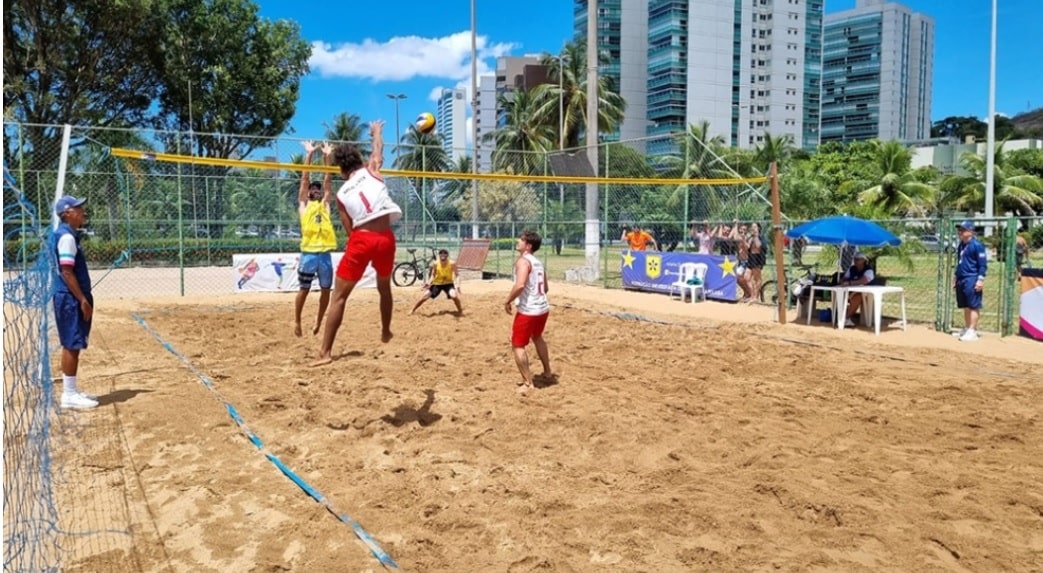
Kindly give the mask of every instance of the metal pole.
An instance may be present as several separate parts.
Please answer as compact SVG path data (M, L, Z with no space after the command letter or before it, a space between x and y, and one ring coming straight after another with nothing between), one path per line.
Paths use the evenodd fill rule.
M986 158L985 205L985 215L986 219L994 217L994 169L996 112L995 107L997 36L997 0L992 0L991 25L990 54L989 89L989 111ZM986 236L992 236L992 225L988 223L985 229Z
M589 0L587 18L587 98L586 144L588 157L595 174L599 172L598 149L598 53L597 0ZM589 280L597 280L599 272L598 263L600 250L599 246L598 197L598 183L587 183L586 188L585 207L586 219L585 240L586 246L585 250L586 266L590 273Z
M774 230L774 244L776 271L777 311L779 324L786 324L787 318L787 307L789 292L784 270L783 229L781 215L780 194L778 184L777 164L773 161L770 167L770 177L772 212L772 218Z
M395 152L396 160L395 168L401 168L398 164L400 156L400 145L401 139L400 126L399 103L401 99L406 99L407 95L402 93L396 94L390 93L385 95L390 99L394 100L395 104L395 116L396 138Z
M563 150L565 141L564 120L563 61L563 53L559 55L559 150ZM559 193L559 217L564 218L564 183L558 183Z
M477 121L478 82L477 71L477 46L476 23L476 0L471 0L470 6L471 26L471 73L472 95L472 141L473 153L472 168L475 175L479 174L479 147ZM478 220L479 216L478 185L477 178L472 178L472 239L479 239L479 229Z
M558 69L559 80L559 149L564 150L565 135L564 126L564 82L563 84L564 53L559 53L559 71Z

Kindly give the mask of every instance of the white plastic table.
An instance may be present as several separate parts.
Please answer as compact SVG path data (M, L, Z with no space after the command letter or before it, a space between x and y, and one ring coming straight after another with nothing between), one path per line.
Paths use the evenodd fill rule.
M882 315L882 300L884 294L899 294L900 298L902 325L902 330L906 331L907 325L906 306L903 287L893 286L865 286L856 286L838 287L844 290L837 296L840 296L838 317L846 316L848 301L848 294L857 292L865 295L873 295L873 321L876 335L880 334ZM839 330L844 328L844 321L841 317L837 322Z
M810 286L808 302L810 306L807 317L807 324L810 325L812 315L814 314L817 306L815 296L816 291L832 293L831 301L834 312L833 320L835 325L839 317L844 316L844 311L836 312L838 296L846 300L845 286L836 286L814 285ZM844 322L840 320L841 326Z

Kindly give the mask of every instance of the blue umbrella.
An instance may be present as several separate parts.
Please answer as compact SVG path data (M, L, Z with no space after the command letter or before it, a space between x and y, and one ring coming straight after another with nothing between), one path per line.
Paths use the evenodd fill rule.
M807 241L835 245L847 245L873 247L892 246L897 246L901 244L901 240L888 230L871 221L845 215L820 218L800 225L786 232L786 236L792 239L804 237Z

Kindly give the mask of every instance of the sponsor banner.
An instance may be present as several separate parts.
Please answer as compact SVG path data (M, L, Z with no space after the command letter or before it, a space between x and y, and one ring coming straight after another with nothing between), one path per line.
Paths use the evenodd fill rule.
M738 264L736 257L687 253L681 253L646 251L628 251L622 253L621 269L624 288L665 293L670 292L670 285L679 279L679 265L687 262L707 264L708 268L705 282L706 298L734 302L737 297L736 268Z
M300 287L297 273L300 260L300 253L267 253L263 254L234 254L232 262L232 284L234 292L297 292ZM372 266L368 266L361 280L357 283L356 288L376 288L376 276ZM343 252L335 252L331 255L334 274L343 254ZM320 289L317 278L312 283L311 290L315 291Z

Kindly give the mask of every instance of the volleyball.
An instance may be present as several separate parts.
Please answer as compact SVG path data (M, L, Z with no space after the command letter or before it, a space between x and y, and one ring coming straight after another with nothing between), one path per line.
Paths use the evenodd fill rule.
M425 134L430 133L435 129L436 121L434 115L428 112L424 112L418 116L415 122L416 129L420 132Z

